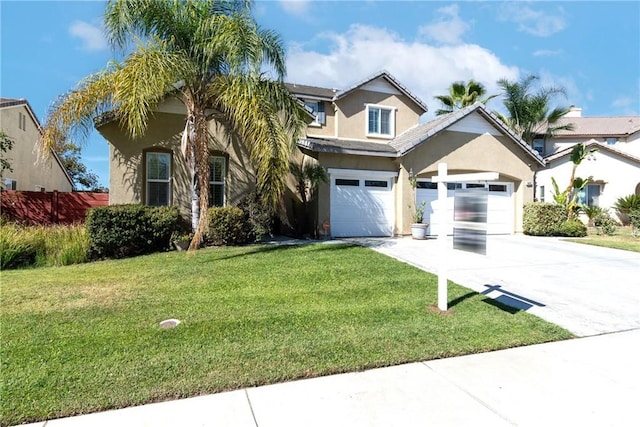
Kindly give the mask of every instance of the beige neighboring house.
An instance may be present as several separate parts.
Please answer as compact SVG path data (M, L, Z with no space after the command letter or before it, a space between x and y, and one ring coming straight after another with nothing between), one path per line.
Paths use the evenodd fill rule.
M438 163L447 162L450 174L492 171L500 173L497 182L462 182L449 184L448 207L452 217L454 190L481 186L488 188L489 232L509 234L522 231L523 204L533 200L534 172L544 164L541 156L508 129L481 103L425 123L420 120L427 111L427 105L385 70L342 90L287 83L288 88L305 104L314 117L298 146L305 155L314 159L328 171L331 181L319 187L316 217L317 224L329 223L329 234L335 237L409 235L414 198L427 204L425 222L438 223L434 211L437 192L431 178L437 173ZM159 107L143 138L132 142L113 122L98 126L99 131L110 143L110 203L177 204L185 212L189 212L190 196L187 171L180 151L180 139L186 119L184 108L176 101L168 100ZM255 187L255 174L242 148L219 140L211 146L211 205L235 204ZM296 192L291 184L284 205L290 211ZM415 192L408 182L411 173L418 179L418 187ZM216 135L216 123L211 121L210 130Z
M560 119L560 124L572 123L574 127L572 131L561 130L552 138L539 138L534 141L534 147L545 156L546 166L536 174L536 198L541 201L553 202L553 190L551 178L555 178L561 190L567 186L573 165L569 156L574 145L585 142L589 150L597 150L577 167L577 176L584 178L593 177L588 185L579 195L579 201L585 205L602 207L609 210L613 214L613 206L618 198L634 194L640 194L640 116L594 117L582 117L580 108L571 108L568 114Z
M41 135L41 125L27 100L21 99L0 98L0 127L14 142L12 150L1 154L7 159L11 165L13 172L5 170L3 174L2 187L6 190L29 191L48 191L71 192L73 188L72 180L55 152L44 161L39 154L38 142Z

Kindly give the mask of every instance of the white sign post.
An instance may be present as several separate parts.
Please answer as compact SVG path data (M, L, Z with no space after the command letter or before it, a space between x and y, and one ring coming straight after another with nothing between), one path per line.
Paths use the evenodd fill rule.
M438 232L438 236L440 259L438 273L438 309L445 312L448 308L448 298L447 279L448 271L449 253L446 241L448 228L447 205L447 182L484 181L497 180L499 175L497 172L487 172L463 174L451 175L447 174L447 163L438 163L438 175L432 178L432 182L438 182L438 216L441 226Z

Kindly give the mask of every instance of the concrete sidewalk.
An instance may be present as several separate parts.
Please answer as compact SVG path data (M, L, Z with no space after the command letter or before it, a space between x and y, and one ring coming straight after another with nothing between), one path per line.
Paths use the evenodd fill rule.
M640 391L640 330L623 332L472 355L297 381L180 400L146 405L32 424L41 427L110 426L217 426L260 427L309 426L487 426L517 425L522 426L638 426L638 398Z

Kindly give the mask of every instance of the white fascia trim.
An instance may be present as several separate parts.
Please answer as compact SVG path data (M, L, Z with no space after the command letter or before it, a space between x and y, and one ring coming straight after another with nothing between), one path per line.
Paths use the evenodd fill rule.
M344 169L334 168L328 168L327 172L331 175L345 176L364 177L387 178L397 177L399 172L393 171L365 170Z

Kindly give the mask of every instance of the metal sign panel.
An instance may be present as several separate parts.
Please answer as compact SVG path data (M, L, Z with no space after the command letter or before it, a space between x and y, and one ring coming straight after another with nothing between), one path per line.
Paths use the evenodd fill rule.
M456 191L454 197L454 223L453 248L476 253L486 255L487 212L488 196L488 188L461 189Z

